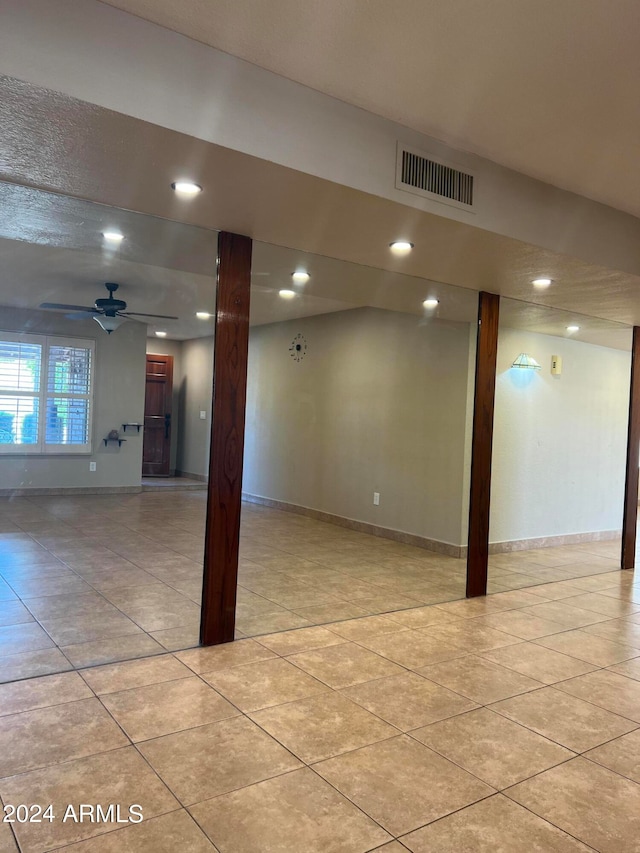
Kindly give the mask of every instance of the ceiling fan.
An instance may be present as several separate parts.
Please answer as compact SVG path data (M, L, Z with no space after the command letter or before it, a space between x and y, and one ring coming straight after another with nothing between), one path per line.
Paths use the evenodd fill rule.
M145 317L157 319L167 319L176 320L180 318L174 316L160 315L126 311L127 305L125 301L115 298L113 294L119 287L118 283L106 282L105 286L110 296L96 299L93 307L53 303L41 303L38 308L68 312L80 312L79 317L88 312L109 335L124 322L131 317Z

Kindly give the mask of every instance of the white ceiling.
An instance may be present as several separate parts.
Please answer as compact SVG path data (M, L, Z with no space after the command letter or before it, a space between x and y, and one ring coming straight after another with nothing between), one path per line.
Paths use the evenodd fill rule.
M640 3L636 0L351 0L170 0L107 0L112 5L213 46L310 87L557 186L640 216L640 171L636 168L640 134Z

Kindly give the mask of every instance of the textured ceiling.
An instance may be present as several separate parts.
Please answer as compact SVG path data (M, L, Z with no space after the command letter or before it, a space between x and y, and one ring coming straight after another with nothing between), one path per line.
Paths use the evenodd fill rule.
M149 320L149 333L162 329L172 339L186 339L211 335L213 321L197 319L196 311L214 312L217 232L198 227L38 190L0 182L0 305L36 310L43 301L91 307L97 297L105 297L104 281L115 281L121 286L116 296L126 301L130 311L178 316L176 321ZM367 306L413 314L418 322L474 323L477 313L477 292L414 276L255 241L252 266L251 323L257 325ZM564 336L569 323L580 323L577 340L628 349L630 341L629 329L613 322L505 299L501 311L503 325ZM101 232L107 228L118 229L125 237L116 248L105 243ZM306 285L294 285L291 275L294 270L306 270L311 276ZM425 310L421 304L427 296L439 299L438 308ZM278 295L281 288L294 289L296 296L286 301ZM79 324L89 322L86 317L72 315Z
M330 182L8 78L0 83L0 124L7 129L1 140L6 157L0 167L0 205L0 235L53 245L50 232L58 230L61 244L83 250L97 239L100 222L132 231L122 249L124 260L197 272L203 268L195 253L203 230L221 229L247 235L263 243L289 247L297 252L339 259L375 269L379 279L392 272L419 281L421 290L429 280L472 290L489 290L511 298L640 326L640 277L616 270L607 269ZM73 233L72 225L78 205L56 195L39 205L21 183L103 203L98 213L85 215L93 234ZM188 202L178 199L170 187L171 181L195 163L205 192ZM395 258L387 246L400 233L416 243L409 257ZM536 291L530 279L542 274L549 275L555 282L547 291ZM137 227L129 210L154 215L153 226ZM199 226L177 240L169 236L171 229L163 220L174 220L176 234L186 225ZM318 294L318 298L342 300L342 293ZM357 298L355 304L377 304ZM254 268L261 272L257 253Z
M634 0L363 0L179 0L109 0L109 4L208 44L315 89L552 184L640 216L640 172L636 165L640 124L640 2Z

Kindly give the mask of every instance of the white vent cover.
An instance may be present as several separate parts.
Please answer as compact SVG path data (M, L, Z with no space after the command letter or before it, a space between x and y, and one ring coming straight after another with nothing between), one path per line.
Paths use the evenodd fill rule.
M461 170L452 164L444 162L424 152L420 152L398 143L396 170L396 188L427 198L473 212L474 198L474 175Z

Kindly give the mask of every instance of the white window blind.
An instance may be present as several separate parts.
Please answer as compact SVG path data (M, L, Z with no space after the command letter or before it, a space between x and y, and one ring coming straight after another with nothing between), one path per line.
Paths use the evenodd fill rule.
M93 380L94 342L76 339L67 339L0 332L0 453L44 453L91 452L91 421L93 410Z

